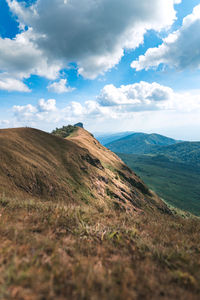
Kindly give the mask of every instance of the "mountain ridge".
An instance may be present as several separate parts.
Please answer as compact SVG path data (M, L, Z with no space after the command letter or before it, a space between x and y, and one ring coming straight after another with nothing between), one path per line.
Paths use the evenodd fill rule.
M169 211L164 203L146 187L144 183L113 153L104 147L88 132L81 128L75 127L75 130L65 139L31 128L25 128L0 130L0 193L9 196L13 194L17 197L31 197L47 199L61 199L72 202L80 201L92 203L92 201L102 201L108 204L115 205L122 209L132 209L139 210L146 205L154 209L156 207L164 211Z
M161 146L172 145L181 142L170 138L166 137L159 134L155 134L155 133L151 134L139 133L136 133L129 135L110 143L104 145L114 152L124 153L129 154L144 154L148 153L152 151L159 146Z
M97 134L99 133L94 134L95 138L103 145L105 146L107 144L111 142L115 141L119 139L130 135L134 133L133 131L129 131L125 132L114 133L106 134Z

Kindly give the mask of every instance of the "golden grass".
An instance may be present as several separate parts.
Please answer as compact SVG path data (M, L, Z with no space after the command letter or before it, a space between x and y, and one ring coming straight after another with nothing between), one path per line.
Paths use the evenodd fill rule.
M158 213L146 213L126 212L108 208L104 203L91 205L79 205L37 200L30 200L24 201L2 198L0 204L0 299L26 300L47 299L129 299L199 299L200 295L200 222L198 218L183 218L176 215L170 215Z

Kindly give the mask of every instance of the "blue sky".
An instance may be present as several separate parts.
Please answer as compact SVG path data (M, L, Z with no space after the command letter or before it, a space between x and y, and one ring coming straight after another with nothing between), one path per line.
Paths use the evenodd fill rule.
M0 0L0 128L27 126L34 127L49 131L59 126L80 121L84 123L86 128L92 132L108 132L135 131L156 132L180 139L200 140L200 70L200 2L195 0L144 0L139 2L135 0L84 0L80 1L76 0L38 0L32 1Z

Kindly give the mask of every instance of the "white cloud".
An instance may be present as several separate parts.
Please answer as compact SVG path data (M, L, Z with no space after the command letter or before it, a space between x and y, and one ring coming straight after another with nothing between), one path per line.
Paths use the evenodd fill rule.
M8 120L0 120L0 124L1 128L5 128L9 127L10 123L10 121Z
M37 112L37 108L30 104L27 105L23 106L21 106L17 105L13 106L13 109L14 115L17 119L18 120L23 122L29 120L29 118L35 117L34 116Z
M200 100L199 91L186 93L174 92L171 88L154 83L141 82L135 84L124 86L117 88L112 85L104 87L99 96L96 97L96 101L92 100L89 100L84 103L81 103L73 101L63 108L57 108L55 99L43 100L45 99L40 99L37 105L34 106L30 104L23 106L13 106L14 116L19 124L28 124L34 126L41 122L43 126L48 123L53 127L57 126L56 123L74 123L78 121L89 122L94 124L96 122L106 124L113 120L118 123L125 122L125 120L132 120L136 118L136 116L143 114L146 112L151 112L152 116L157 112L165 112L167 116L177 114L182 115L184 119L188 118L191 114L200 114Z
M6 89L12 91L23 91L28 92L29 88L23 83L23 79L28 78L33 74L45 77L49 79L55 79L58 75L59 71L61 67L61 63L55 60L50 62L41 50L39 50L35 43L36 36L33 33L32 29L30 29L17 35L14 39L4 38L4 39L0 37L0 89Z
M54 92L59 94L64 93L72 92L75 89L67 85L67 79L60 79L60 81L56 82L54 82L48 85L47 88L49 91Z
M141 1L135 0L81 0L49 0L47 5L47 0L37 0L32 6L28 6L21 2L14 0L7 0L11 10L18 18L22 27L26 25L31 29L34 36L34 51L41 51L40 57L48 58L44 63L46 66L46 73L48 73L47 69L53 64L53 68L59 64L54 64L55 60L61 64L60 68L71 62L77 62L79 74L87 78L94 79L97 75L109 70L119 62L124 53L124 49L134 49L142 43L145 32L150 29L159 31L172 25L176 17L176 13L174 9L174 5L178 1L170 0L145 0ZM38 74L44 76L44 66L41 71L36 69Z
M131 64L132 68L134 68L138 71L145 69L147 70L152 67L157 67L161 64L168 65L176 68L180 70L187 69L199 69L200 67L200 5L198 5L193 9L193 13L189 15L184 18L183 23L180 29L174 32L164 39L162 44L156 48L152 48L148 49L145 55L139 56L139 59Z
M6 78L5 76L1 76L0 74L0 90L14 91L25 92L30 92L30 89L21 81L14 78Z
M50 99L46 101L44 99L40 99L38 103L38 110L41 112L47 112L56 111L56 100L54 99Z
M171 88L159 85L158 83L152 83L152 84L145 82L141 81L140 83L136 83L131 85L123 85L119 88L117 88L113 85L106 85L102 90L100 94L97 98L97 100L101 106L124 106L128 109L137 111L138 110L155 110L160 108L160 102L165 101L170 99L173 92Z
M50 63L47 57L44 55L42 51L38 49L34 42L35 42L36 36L30 28L29 30L17 35L14 39L4 38L5 39L0 38L0 70L13 77L22 78L26 78L33 74L45 77L49 79L55 79L62 64L56 64L59 63L55 61Z
M50 99L46 100L41 98L38 102L37 106L34 106L30 104L24 106L14 105L13 108L14 115L17 121L22 123L23 124L34 123L32 122L37 123L37 122L42 120L46 122L55 122L60 118L59 113L61 112L57 109L56 104L56 100L54 99Z
M116 118L132 116L134 114L138 112L153 111L175 111L183 113L200 112L200 100L199 91L181 92L175 92L172 88L155 83L157 82L150 83L142 81L134 84L127 85L123 85L118 88L113 85L107 85L102 89L100 93L96 98L98 104L101 109L101 112L104 113L102 108L106 108L107 115L113 116Z

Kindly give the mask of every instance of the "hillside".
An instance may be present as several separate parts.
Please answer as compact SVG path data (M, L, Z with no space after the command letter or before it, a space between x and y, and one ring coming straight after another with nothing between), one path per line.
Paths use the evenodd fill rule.
M200 142L183 142L174 140L157 134L149 135L141 133L138 133L113 142L107 145L111 150L117 153L128 166L136 172L149 187L155 191L159 196L172 205L200 216L200 191L199 187L200 173Z
M173 206L177 207L181 209L185 210L197 215L200 215L200 187L199 183L200 177L200 168L197 164L196 166L188 164L188 159L187 164L182 162L175 157L170 157L170 159L164 155L147 155L125 154L118 154L120 158L142 178L142 180L162 198Z
M139 178L114 154L99 144L90 133L81 128L74 127L74 132L66 139L61 138L35 129L27 128L0 130L0 194L7 196L23 197L24 198L30 197L46 199L63 200L73 203L82 201L88 203L92 201L102 201L108 205L117 205L126 209L139 209L146 205L153 208L156 206L162 209L166 209L165 205L155 196L151 193Z
M0 299L19 300L70 300L105 299L122 300L126 299L147 300L174 299L178 300L199 299L200 293L200 241L199 237L200 225L199 219L167 207L116 155L104 147L89 133L81 128L74 128L66 139L30 128L0 130L0 268L1 272L0 283Z
M149 153L153 151L156 151L159 146L166 146L175 144L179 141L157 134L133 133L135 134L129 135L127 136L107 144L105 146L114 152L130 154L142 154Z
M154 150L150 153L164 155L170 159L172 161L184 163L191 165L196 165L200 166L200 142L183 142L172 145L163 147L159 147L155 150Z

